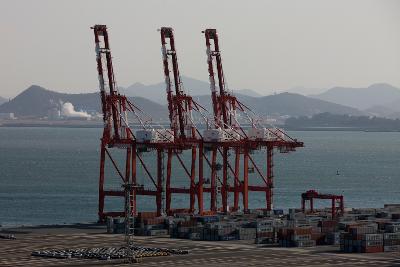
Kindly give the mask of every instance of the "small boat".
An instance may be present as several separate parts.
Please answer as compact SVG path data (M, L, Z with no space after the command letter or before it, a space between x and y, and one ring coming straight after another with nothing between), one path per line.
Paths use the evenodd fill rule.
M338 175L340 175L339 170L337 170L336 175L340 176Z

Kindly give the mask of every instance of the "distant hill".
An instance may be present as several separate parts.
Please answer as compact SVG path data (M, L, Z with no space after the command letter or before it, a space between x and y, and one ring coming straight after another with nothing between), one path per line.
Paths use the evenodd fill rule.
M305 116L311 116L319 113L328 112L334 114L364 115L365 113L357 109L297 94L289 93L284 93L260 97L256 97L235 93L239 100L261 116L271 115L292 117ZM46 89L36 85L33 85L11 100L0 105L0 112L13 112L16 116L23 117L42 117L47 116L49 109L60 106L60 102L70 102L74 105L75 110L94 111L101 112L100 100L99 93L71 94L60 93ZM130 97L133 103L142 108L143 111L157 121L168 119L167 109L166 105L159 104L143 97ZM210 94L193 96L193 99L212 112ZM137 84L135 86L138 88L143 85Z
M128 87L124 88L120 88L120 92L128 96L138 96L146 98L161 104L166 104L166 95L165 91L166 87L164 81L159 83L150 85L145 85L141 83L135 83ZM193 96L200 95L210 95L210 87L209 83L188 77L182 75L182 81L184 88L186 92ZM235 90L235 93L256 97L263 96L250 89L243 89L241 90Z
M374 116L389 118L393 119L398 118L400 118L400 98L383 105L376 105L369 108L364 111L366 111L370 114Z
M311 116L323 112L329 112L335 114L342 114L363 115L364 113L354 108L304 96L299 94L291 93L284 93L267 96L263 96L252 90L246 89L232 91L238 98L258 113L265 115ZM150 85L145 85L140 83L136 83L126 88L119 89L121 92L130 96L140 96L164 105L166 104L165 85L162 81L161 83ZM197 101L202 105L211 111L211 103L209 83L184 76L183 75L182 80L185 90Z
M385 106L395 100L400 100L400 89L388 84L384 83L378 83L370 86L366 88L357 88L335 87L323 93L315 95L309 95L312 97L331 102L352 107L359 109L364 110L371 108L375 106Z
M314 88L299 86L298 86L285 90L285 92L294 93L305 95L309 95L309 96L321 93L325 91L326 91L326 89L318 88Z
M0 96L0 105L8 101L9 100L5 98Z
M255 97L262 97L265 95L262 95L250 89L241 89L237 90L234 90L234 93L237 94L248 96Z
M396 113L396 111L391 108L388 107L383 105L377 105L366 109L364 110L373 116L389 118L397 118Z
M19 116L25 116L40 117L47 116L48 110L59 105L60 102L71 102L74 106L76 110L94 111L101 112L100 98L99 93L69 94L55 92L36 85L32 85L27 89L10 101L0 105L0 112L12 112ZM139 97L131 98L131 99L136 105L143 109L143 111L155 119L168 118L166 114L166 108L163 106L147 99Z
M290 93L282 93L273 95L261 97L253 97L239 94L235 94L239 100L256 112L261 115L276 115L285 116L283 115L292 116L311 116L319 113L328 112L334 114L340 114L363 115L365 113L357 109L309 97L298 94ZM198 96L193 98L204 106L211 110L210 96Z
M384 131L400 131L400 120L398 119L395 120L391 119L381 118L366 116L357 116L341 115L326 113L320 113L322 114L317 114L311 117L306 117L290 118L285 121L285 128L291 130L341 130Z

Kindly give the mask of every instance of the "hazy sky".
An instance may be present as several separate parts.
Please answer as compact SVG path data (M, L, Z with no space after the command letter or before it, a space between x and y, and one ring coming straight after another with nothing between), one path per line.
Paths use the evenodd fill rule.
M1 87L0 96L13 97L33 83L62 92L92 92L98 88L94 48L94 39L90 26L97 24L108 24L117 82L121 86L127 86L135 82L154 83L163 81L159 33L155 30L162 26L172 26L175 31L181 74L206 81L208 77L205 52L205 42L201 30L211 26L219 31L225 74L230 88L250 88L264 94L300 86L308 88L327 88L339 85L357 87L366 86L376 82L386 82L400 87L400 1L339 0L271 1L214 1L165 1L119 1L25 0L0 0L0 59Z

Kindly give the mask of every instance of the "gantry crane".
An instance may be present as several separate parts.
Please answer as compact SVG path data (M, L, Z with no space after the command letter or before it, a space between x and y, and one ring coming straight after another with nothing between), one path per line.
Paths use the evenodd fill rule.
M249 191L265 192L266 196L266 209L271 210L273 206L273 152L274 148L279 148L281 152L287 152L295 150L295 148L303 146L303 143L291 138L282 130L275 127L267 129L265 126L261 125L255 113L249 108L238 100L226 87L225 78L222 65L222 60L219 42L218 34L216 29L207 29L203 31L205 36L207 51L206 49L211 93L215 123L215 130L208 131L209 134L204 134L205 141L211 141L206 137L209 135L219 136L218 141L212 144L212 166L216 166L217 150L221 153L223 162L222 166L223 174L221 196L222 194L222 211L228 211L228 202L227 197L230 191L234 193L234 199L233 210L238 210L239 193L242 193L243 205L244 212L249 209ZM259 150L265 148L267 156L266 165L266 176L249 153L253 150ZM255 185L249 185L249 159L253 168L266 185L265 186ZM242 112L247 119L251 127L246 131L240 124L237 117L237 112ZM228 158L230 149L234 151L235 156L234 171L231 165ZM240 154L243 154L243 180L239 179L240 167ZM230 186L228 182L228 168L234 176L234 187ZM211 207L215 209L214 199L215 199L214 187L212 184L211 189ZM211 182L215 181L216 169L212 168L212 178ZM219 91L216 86L216 77L218 80Z
M192 97L185 92L179 71L179 67L177 53L175 43L174 30L170 27L163 27L160 29L162 49L161 47L166 88L170 125L171 130L174 134L176 147L168 149L167 169L166 190L166 206L167 214L171 215L174 211L171 207L171 197L172 193L189 194L190 198L189 212L193 213L195 210L196 184L196 153L199 142L196 128L193 121L192 112L193 108L198 109L197 104L193 101ZM181 166L189 177L190 181L189 188L180 188L171 186L172 166L172 162L173 156L176 156ZM182 150L191 150L191 165L189 171L180 155ZM172 71L172 80L171 78Z
M132 150L130 146L133 136L132 132L126 123L127 119L125 112L133 106L126 97L118 93L113 67L108 33L106 25L95 25L93 28L95 39L95 47L99 84L104 125L103 134L101 141L100 156L99 199L99 220L103 221L107 215L117 215L114 213L104 213L105 198L108 196L125 196L125 191L117 191L105 190L104 186L105 180L105 168L106 156L110 159L120 177L124 183L132 183L129 179L130 175L130 170L129 166ZM125 175L119 170L108 149L113 147L126 148L126 171ZM133 190L131 192L133 196Z
M302 200L302 212L305 213L306 211L306 201L310 201L310 212L313 213L314 211L314 199L326 199L331 200L331 213L332 219L336 218L338 214L340 214L339 215L344 213L344 199L342 195L324 194L318 193L317 191L313 190L308 190L308 191L304 193L303 192L301 196Z
M100 168L99 191L99 220L104 220L106 214L104 211L105 196L123 196L125 209L122 213L125 217L126 260L130 262L137 262L132 250L134 233L135 199L136 183L132 180L130 164L133 150L132 149L133 134L127 122L127 110L133 110L133 106L125 96L119 94L118 92L113 69L111 52L109 42L107 28L105 25L95 25L92 29L94 30L95 40L96 59L97 63L99 83L104 124L103 135L101 142L101 155ZM105 167L106 153L123 181L122 186L123 190L117 191L104 191ZM115 147L126 150L126 165L125 176L120 172L115 162L107 148ZM105 79L104 72L104 64L103 60L105 60L107 74Z
M164 180L163 157L162 151L167 147L173 145L173 135L168 129L164 129L152 124L152 120L145 115L130 99L119 93L114 74L108 31L106 25L96 25L91 28L94 30L96 58L104 126L100 150L99 196L98 216L100 221L105 221L107 216L127 216L127 211L105 211L105 200L109 198L122 197L129 200L129 214L133 216L136 214L136 199L138 195L155 197L157 215L161 215L163 210ZM141 152L150 152L157 151L156 166L155 172L149 168ZM152 188L147 188L137 183L138 167L144 170L139 174L149 178ZM116 173L123 183L123 189L106 188L106 184L115 183L114 177ZM140 129L135 131L130 127L129 119L137 120L132 125L139 125ZM121 152L126 155L122 158L113 155ZM111 165L114 172L105 170L107 165ZM121 162L124 170L121 169Z
M244 131L239 127L236 116L237 102L236 97L227 91L225 85L225 79L222 64L222 60L219 45L217 33L215 29L206 29L204 32L206 40L207 51L207 59L209 76L215 129L211 129L204 133L205 141L218 141L210 146L212 155L211 164L211 190L210 203L211 211L217 211L216 203L217 195L216 185L217 177L217 151L221 154L223 159L222 168L222 182L221 189L222 209L223 213L228 211L228 196L229 192L228 175L228 164L231 169L228 158L230 147L221 143L228 141L238 142L246 136ZM234 210L238 209L239 168L240 160L240 148L235 148L235 171L233 171L235 184L234 199ZM218 79L218 86L219 90L217 90L216 79ZM215 77L215 69L217 73Z
M147 116L127 97L119 93L114 74L108 33L106 25L96 25L92 28L95 36L97 67L104 125L100 151L99 198L99 220L104 221L107 216L134 216L137 212L136 201L138 196L154 196L156 204L155 216L172 215L177 212L183 212L203 214L229 211L228 194L234 193L233 210L239 210L239 197L242 193L244 212L249 210L249 191L266 192L266 209L270 210L272 206L272 154L273 149L277 148L286 153L304 144L289 137L279 129L267 129L258 123L250 109L242 103L226 88L217 33L215 29L205 30L213 114L205 115L208 111L193 100L184 88L180 76L173 29L169 27L160 28L164 71L170 124L168 129L156 124ZM116 212L105 211L105 199L110 197L125 197L125 210ZM190 194L188 209L173 209L172 194ZM266 176L251 155L251 151L267 149ZM110 165L124 185L123 189L105 189L106 181L111 181L111 172L104 169ZM249 185L250 164L266 185ZM206 125L206 129L201 134L195 123L191 112L198 112ZM243 128L238 121L237 112L241 112L251 123L250 129ZM183 173L188 177L189 187L176 186L176 180ZM204 193L210 193L210 211L204 210ZM221 185L222 208L217 206L217 192L219 188L218 181ZM205 185L205 169L210 169L210 185ZM138 176L148 177L150 183L139 185ZM115 150L125 153L123 158L112 155ZM235 157L233 162L228 158L232 151ZM184 170L180 173L175 173L178 166ZM217 163L219 154L222 158L222 164ZM217 175L220 168L222 172L222 179ZM207 151L211 151L211 160L207 156ZM230 175L234 177L232 186L230 183ZM240 161L243 153L243 166ZM167 153L167 162L163 160ZM152 156L156 152L155 161ZM197 211L195 205L197 195ZM174 165L174 159L179 165ZM184 161L189 161L190 167Z

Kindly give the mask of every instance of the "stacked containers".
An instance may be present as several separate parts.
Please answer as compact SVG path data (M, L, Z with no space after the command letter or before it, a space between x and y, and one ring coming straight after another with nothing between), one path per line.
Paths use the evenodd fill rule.
M366 253L370 253L383 252L383 235L381 234L365 234L363 237L361 244L361 252Z
M245 227L239 227L237 231L237 236L239 240L246 240L255 239L256 237L256 228L249 227L243 226Z
M233 240L237 239L236 231L236 227L235 224L231 223L216 223L214 226L215 229L217 229L218 240L222 241L226 241Z
M385 252L400 251L400 232L396 233L385 233L384 236L384 250Z
M395 223L386 224L384 229L388 232L384 234L384 251L387 252L396 251L400 251L400 222Z
M285 228L281 228L278 233L279 243L280 246L287 247L293 247L291 246L300 247L304 247L315 246L316 242L314 242L316 241L311 239L312 233L312 227L308 226L295 226L297 227Z
M391 222L393 223L389 223L385 225L385 230L386 232L393 233L400 232L400 222Z
M275 239L274 222L273 220L260 220L256 222L256 243L260 243L264 244L269 243L275 243Z
M108 217L106 218L107 228L107 233L111 234L114 233L114 230L113 217Z
M362 225L350 225L347 227L348 233L342 233L340 237L340 247L341 251L349 253L354 252L372 253L377 252L383 252L383 236L381 233L377 233L378 229L378 225L375 223L370 224Z
M196 221L191 219L191 220L186 221L182 221L177 224L177 238L182 238L186 239L190 238L190 235L191 233L196 231L195 229L197 225L197 223Z
M331 233L326 233L326 244L329 245L339 245L340 243L340 234L342 233L338 232L329 232Z
M109 223L113 228L113 233L116 234L121 234L125 233L125 218L123 217L116 217L112 218L112 224L110 221Z
M168 233L168 229L166 221L167 220L163 217L156 217L151 215L153 214L139 214L139 215L136 221L136 226L139 227L139 230L135 232L140 235L156 236L163 235L167 235Z
M339 245L340 241L340 234L337 230L338 226L338 222L335 220L322 220L319 222L319 226L321 230L321 239L325 239L323 240L317 240L317 245L327 244L330 245Z

